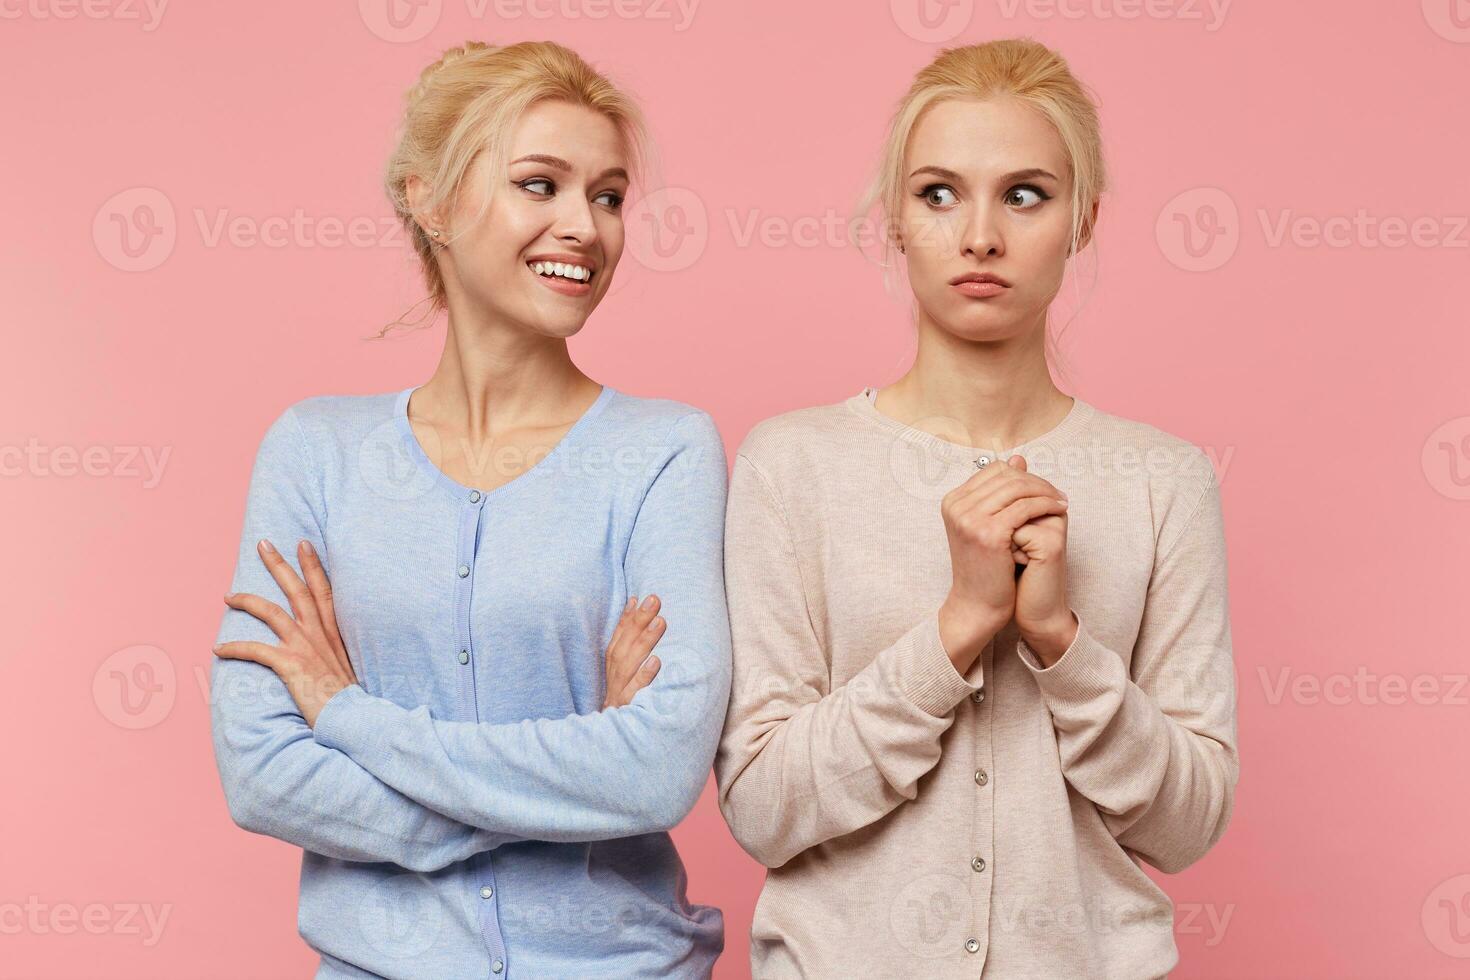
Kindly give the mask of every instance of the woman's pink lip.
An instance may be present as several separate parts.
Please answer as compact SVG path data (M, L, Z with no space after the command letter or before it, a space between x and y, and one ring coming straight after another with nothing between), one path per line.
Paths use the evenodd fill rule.
M1009 287L992 282L974 281L963 281L952 286L966 296L977 298L991 297L999 294Z
M548 288L568 296L581 297L591 292L591 282L576 283L556 276L542 275L527 267L530 274Z

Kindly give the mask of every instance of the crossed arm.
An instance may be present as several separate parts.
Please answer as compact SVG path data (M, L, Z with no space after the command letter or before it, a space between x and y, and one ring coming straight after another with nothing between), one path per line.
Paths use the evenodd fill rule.
M658 593L672 614L659 643L659 677L624 706L591 714L496 725L434 719L426 707L406 709L352 684L329 696L310 727L286 685L271 667L246 659L215 660L214 736L217 760L231 813L240 825L330 856L363 861L390 861L417 870L433 870L511 840L589 840L652 832L673 826L691 809L707 777L729 684L729 642L721 563L725 466L718 433L704 412L679 418L669 433L678 464L664 466L643 494L623 564L630 593ZM304 443L290 408L270 427L257 458L233 589L281 605L285 593L253 552L259 539L323 541L314 510ZM218 640L273 645L279 641L264 621L239 609L229 610Z

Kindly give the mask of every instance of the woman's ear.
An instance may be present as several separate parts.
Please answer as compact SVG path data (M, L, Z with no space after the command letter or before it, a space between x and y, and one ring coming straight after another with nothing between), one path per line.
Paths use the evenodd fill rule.
M1081 230L1080 240L1075 251L1079 252L1088 246L1093 237L1092 232L1095 227L1100 204L1099 200L1094 200L1090 209L1090 215Z
M442 213L438 211L427 212L423 209L431 194L430 185L415 174L409 176L406 182L405 191L410 211L415 215L415 220L433 242L443 242L447 240L447 231Z

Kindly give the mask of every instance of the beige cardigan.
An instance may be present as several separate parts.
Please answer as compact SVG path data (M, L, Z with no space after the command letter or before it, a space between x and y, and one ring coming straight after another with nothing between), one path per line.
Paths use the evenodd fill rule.
M1172 903L1139 862L1172 874L1203 857L1228 825L1238 770L1226 559L1219 486L1208 456L1188 442L1149 425L1106 413L1079 399L1053 431L1000 453L947 442L877 412L868 389L842 402L791 412L756 425L737 452L729 490L726 532L726 583L734 646L733 691L715 768L722 811L743 848L769 869L750 932L754 977L1158 978L1177 964ZM1006 458L1015 452L1069 496L1067 587L1081 629L1060 661L1043 670L1009 623L964 676L955 670L940 643L936 613L952 581L939 498L974 472L977 457Z

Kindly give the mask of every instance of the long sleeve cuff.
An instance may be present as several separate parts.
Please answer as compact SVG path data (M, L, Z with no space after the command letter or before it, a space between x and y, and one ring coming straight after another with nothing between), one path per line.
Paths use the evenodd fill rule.
M344 688L327 701L318 714L313 731L315 742L351 755L369 748L382 728L372 721L373 704L381 700L371 695L360 685L354 684Z
M983 659L978 656L967 674L959 673L943 646L940 636L937 609L912 629L894 649L896 655L895 674L905 697L922 710L939 718L953 711L960 702L983 686Z
M1074 611L1078 621L1077 632L1072 643L1058 660L1049 667L1043 668L1035 652L1021 639L1017 639L1017 654L1036 680L1048 704L1082 705L1101 697L1119 698L1129 680L1125 666L1119 657L1092 637L1082 616Z

